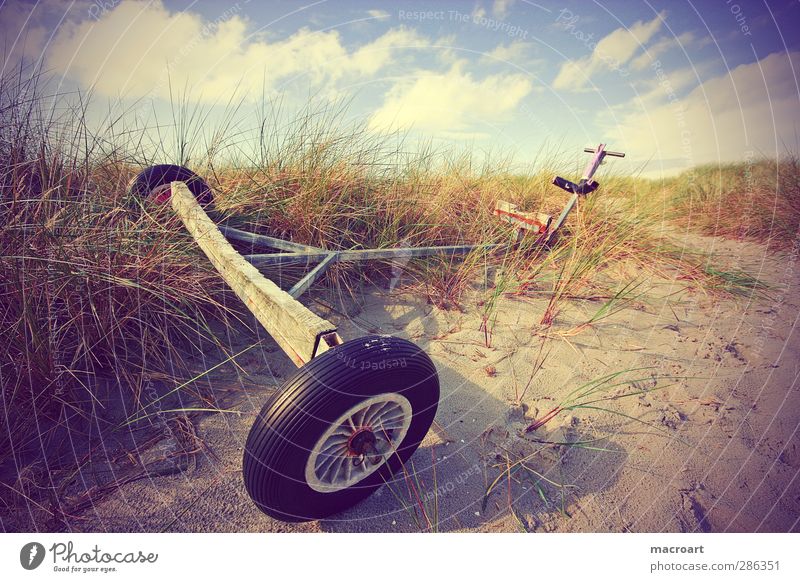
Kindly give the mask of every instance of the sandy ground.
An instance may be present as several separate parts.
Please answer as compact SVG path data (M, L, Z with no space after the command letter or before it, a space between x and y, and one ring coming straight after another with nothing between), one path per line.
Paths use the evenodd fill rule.
M582 302L566 307L545 339L538 324L547 300L506 296L500 304L491 347L485 346L478 292L464 301L464 311L437 309L415 294L372 289L365 293L359 314L349 318L321 312L338 323L345 339L376 332L395 334L415 341L430 353L439 371L442 391L436 426L411 460L419 479L425 514L414 504L404 483L386 486L361 504L326 521L285 525L260 513L246 495L241 476L242 448L253 417L268 395L294 368L273 343L240 357L241 371L227 363L207 379L215 393L234 412L198 417L191 428L208 448L184 457L176 470L156 470L111 492L67 525L77 531L448 531L606 532L611 531L787 531L800 530L800 440L797 435L800 418L800 332L796 326L800 303L800 274L796 254L767 252L764 246L693 236L683 239L719 254L721 264L746 269L771 285L770 298L716 300L699 292L687 292L678 272L671 278L647 278L647 292L636 304L576 334L569 332L595 312L600 303ZM519 433L526 425L555 406L564 395L593 378L631 368L648 368L625 377L638 382L619 387L620 391L642 390L641 394L601 404L627 416L589 409L564 413L525 438ZM522 408L514 404L542 353L548 354L524 395ZM526 466L507 479L507 465L524 457ZM233 350L253 343L252 335L230 339ZM583 443L579 446L545 444L539 441ZM152 445L154 450L164 450L164 442ZM487 498L487 488L501 476Z

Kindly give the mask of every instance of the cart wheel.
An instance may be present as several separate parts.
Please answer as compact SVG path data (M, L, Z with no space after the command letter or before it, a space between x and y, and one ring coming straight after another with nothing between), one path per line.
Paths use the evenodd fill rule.
M366 336L335 347L307 363L266 403L252 426L245 447L243 463L244 482L251 498L263 512L279 520L294 522L319 519L348 508L376 491L415 451L431 426L438 406L439 384L435 367L425 352L409 341L389 336Z
M168 186L174 181L183 181L202 206L210 205L214 199L211 190L205 181L192 171L182 166L166 164L161 164L148 167L139 173L131 183L129 190L134 194L143 198L151 197L158 203L166 202L170 196Z

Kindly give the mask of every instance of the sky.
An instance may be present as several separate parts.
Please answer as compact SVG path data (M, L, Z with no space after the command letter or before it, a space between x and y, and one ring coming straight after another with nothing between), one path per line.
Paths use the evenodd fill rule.
M323 0L315 2L241 0L229 3L206 0L101 0L66 2L4 2L0 7L0 42L5 72L27 62L47 72L63 91L90 92L98 113L116 106L127 113L167 116L176 94L212 113L208 119L223 119L235 100L240 123L258 125L265 104L280 101L285 112L300 110L311 104L347 103L346 119L360 122L372 133L400 131L410 143L431 143L452 150L467 149L511 154L520 164L533 166L546 150L577 151L601 142L628 155L617 167L652 177L677 173L696 165L778 156L797 150L800 113L800 30L800 2L794 1L716 0L623 2L494 0L438 1Z

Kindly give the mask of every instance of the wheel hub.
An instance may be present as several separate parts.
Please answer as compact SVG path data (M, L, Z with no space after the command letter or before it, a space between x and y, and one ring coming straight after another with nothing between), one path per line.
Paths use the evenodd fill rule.
M363 456L377 451L375 447L377 440L375 435L370 427L364 427L356 430L349 439L347 444L349 452L357 456Z
M397 449L407 434L413 416L410 402L399 393L385 393L365 400L353 406L332 423L319 439L313 448L306 464L306 481L311 488L320 492L330 493L345 489L361 481L379 469Z

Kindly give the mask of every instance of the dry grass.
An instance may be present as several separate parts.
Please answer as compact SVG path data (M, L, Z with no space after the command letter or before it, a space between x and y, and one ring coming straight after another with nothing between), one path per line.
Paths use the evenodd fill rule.
M231 316L223 284L166 208L151 208L128 196L125 185L146 162L186 162L210 181L221 217L247 229L329 249L498 242L502 252L476 251L463 258L415 260L402 266L415 288L441 307L462 307L466 291L480 283L487 268L497 271L493 283L483 288L484 330L488 346L496 307L504 294L540 295L549 301L540 322L551 327L565 302L587 297L607 297L597 319L631 299L637 283L619 278L620 267L658 273L680 270L688 285L723 293L758 290L757 281L713 267L708 258L673 249L660 234L665 220L684 222L707 233L760 240L776 246L796 237L800 191L797 159L751 164L746 177L741 166L698 170L689 184L685 175L660 184L629 178L607 178L599 192L582 201L550 249L526 239L513 247L510 227L491 216L495 201L502 198L530 211L559 212L566 196L548 183L561 161L554 157L540 160L533 175L518 175L510 164L490 159L477 167L472 155L450 155L424 148L409 154L392 139L337 122L338 110L302 114L293 125L277 129L265 121L252 147L231 150L225 127L211 133L206 152L190 157L191 125L205 120L201 111L175 117L176 152L143 155L142 139L113 125L101 132L87 129L84 104L72 109L37 93L36 81L21 77L0 80L0 381L5 427L0 436L0 464L14 469L14 480L5 484L32 503L25 465L47 448L67 414L94 415L91 405L98 381L112 381L136 400L149 376L168 378L176 385L198 373L184 365L186 353L215 341L209 322L228 323ZM350 285L389 276L390 264L331 269L327 283Z
M178 378L187 373L183 363L187 352L199 349L202 342L216 341L207 321L226 321L230 314L224 303L223 287L216 273L202 262L189 237L182 234L176 219L157 209L145 210L125 193L131 170L112 156L99 157L90 150L92 139L79 114L58 115L33 93L35 86L4 84L0 106L0 382L4 420L0 441L0 466L17 474L16 488L24 468L37 460L41 470L39 486L45 486L50 476L45 451L56 451L69 432L67 418L83 417L83 426L97 426L96 412L106 404L97 399L100 384L115 385L137 402L149 377Z
M705 234L740 240L748 240L766 243L773 248L786 248L795 243L800 229L800 160L794 155L789 154L780 159L758 159L742 162L693 168L675 177L653 185L641 196L651 198L650 202L641 202L649 206L660 205L665 209L665 214L677 224L697 230Z

